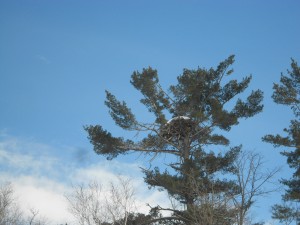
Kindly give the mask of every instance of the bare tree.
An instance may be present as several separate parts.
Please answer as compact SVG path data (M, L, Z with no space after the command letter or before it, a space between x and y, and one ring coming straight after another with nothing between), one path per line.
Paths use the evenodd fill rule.
M265 169L263 158L260 154L246 151L242 151L239 155L234 164L234 174L237 180L234 181L235 189L232 193L218 191L220 182L216 180L208 185L205 181L201 182L193 182L193 174L190 180L192 183L188 185L190 188L190 192L197 196L193 205L187 212L188 216L181 213L180 208L183 206L172 204L172 208L160 208L160 210L169 211L178 218L183 217L197 224L205 224L209 225L218 224L235 224L239 225L250 224L247 214L257 199L257 197L263 196L275 191L279 191L277 185L272 185L272 187L266 187L266 183L272 183L272 178L279 172L280 168L277 168L270 170ZM208 196L203 193L210 193Z
M108 195L105 200L106 200L107 209L113 220L114 225L118 220L123 219L124 221L124 225L128 224L127 223L129 213L134 209L135 205L134 197L135 193L135 192L130 179L125 179L118 176L118 182L119 183L115 184L112 182L110 183L110 187Z
M18 225L22 223L22 213L15 199L14 195L14 191L12 185L9 183L5 184L1 184L0 187L0 225Z
M235 162L235 166L236 170L235 174L237 179L238 191L239 194L234 196L233 199L234 204L237 210L237 224L241 225L245 224L247 213L251 207L254 203L257 197L266 195L279 189L276 184L271 187L273 188L266 188L265 185L266 183L270 183L275 174L279 172L280 168L277 168L267 171L264 168L264 163L263 158L260 154L251 152L242 152L238 158Z
M133 210L134 206L134 190L131 183L129 179L118 177L118 183L116 184L111 181L110 186L106 191L102 185L94 181L87 185L78 185L73 188L72 194L65 196L69 204L69 210L76 219L79 225L102 225L108 222L113 224L117 224L117 221L124 221L122 225L126 225L129 213Z
M34 209L30 209L30 216L28 216L28 218L25 217L23 212L20 208L18 201L16 200L13 187L11 183L7 183L5 184L1 184L0 187L0 225L46 225L47 223L47 219L39 215L39 211Z
M71 195L65 196L69 204L69 210L76 219L79 225L99 225L106 219L104 210L103 201L103 197L102 186L95 182L92 182L86 186L84 184L73 187L73 191Z
M30 210L30 215L27 220L26 223L26 224L33 225L47 225L48 223L46 218L39 215L39 210L32 208Z
M163 218L158 217L151 220L153 222L160 221L163 219L173 220L173 224L179 225L188 224L199 225L203 224L208 225L230 225L235 224L236 213L237 211L233 202L233 193L219 192L221 181L217 179L213 182L208 183L205 179L201 181L194 179L195 175L189 173L189 178L190 184L188 184L189 190L190 193L196 196L192 207L187 208L186 206L176 199L176 196L169 195L170 207L151 207L151 211L156 213L164 211L165 212L169 212L169 217L164 216Z
M201 182L202 183L197 182L189 186L193 187L192 191L197 195L195 202L194 207L189 210L190 221L194 221L194 224L200 224L215 225L213 224L228 225L233 224L233 220L236 210L232 203L232 199L230 194L225 192L220 192L219 189L220 182L217 178L216 180L208 185L205 181ZM206 195L207 191L211 194Z

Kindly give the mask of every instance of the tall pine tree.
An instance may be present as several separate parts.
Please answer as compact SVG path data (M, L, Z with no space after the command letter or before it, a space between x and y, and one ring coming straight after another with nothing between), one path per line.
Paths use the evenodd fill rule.
M176 208L164 208L157 206L152 208L151 213L158 216L161 211L169 211L170 215L166 217L161 216L152 222L164 222L164 224L184 224L188 225L213 224L233 224L237 212L228 199L239 192L238 188L233 181L226 179L222 175L236 172L233 163L240 151L241 146L233 147L221 154L219 150L221 146L228 146L230 142L222 133L230 131L231 127L237 125L241 118L249 118L262 111L263 107L261 103L264 94L259 90L253 91L243 100L238 97L248 86L252 77L248 75L240 81L227 79L232 75L234 70L229 67L234 63L234 56L230 56L218 65L216 69L199 68L195 70L184 69L182 75L177 77L178 83L172 86L166 91L160 86L157 71L149 67L141 72L135 71L131 77L131 83L142 95L141 103L145 105L150 113L154 114L155 120L149 123L143 123L138 121L132 111L124 101L120 101L111 93L107 91L105 104L109 109L110 114L116 124L125 130L131 131L146 132L145 138L135 141L121 137L115 137L99 125L85 127L96 153L107 156L110 160L121 154L125 154L129 152L141 152L156 157L161 154L174 155L175 161L169 163L168 170L162 171L158 168L144 170L146 183L151 187L157 187L161 190L165 190L181 206Z
M281 74L280 84L274 84L273 88L274 92L272 96L273 100L278 104L286 105L290 107L294 114L295 118L291 120L289 128L283 129L287 136L275 135L267 135L262 139L265 141L271 143L276 147L285 147L285 150L280 153L286 157L287 157L287 162L290 168L295 170L291 179L282 179L281 181L287 188L285 193L282 197L284 204L280 205L278 204L273 207L273 217L288 224L294 220L295 222L298 218L298 225L300 222L300 212L299 208L300 198L300 120L299 122L300 114L300 68L292 58L291 69L287 71L288 75Z

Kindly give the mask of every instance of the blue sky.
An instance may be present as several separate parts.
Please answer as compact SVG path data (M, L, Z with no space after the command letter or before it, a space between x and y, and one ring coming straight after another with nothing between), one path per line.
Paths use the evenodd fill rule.
M251 73L254 77L248 90L260 88L265 94L265 111L254 118L242 122L228 134L233 145L243 144L246 150L255 150L265 156L267 168L284 165L286 160L271 146L261 142L261 136L270 133L281 133L283 128L287 127L292 116L289 110L272 102L271 97L273 83L279 81L281 73L290 68L291 57L300 62L300 33L299 29L300 13L300 1L198 1L194 0L134 1L92 1L64 0L60 1L40 0L14 1L0 0L0 115L1 151L0 160L1 176L18 184L23 176L31 177L38 181L42 177L67 188L72 181L64 178L69 177L70 171L98 168L105 164L106 171L116 171L116 165L110 167L103 158L94 154L83 129L84 124L101 124L115 135L124 135L122 131L114 125L104 105L104 90L108 89L122 100L126 100L139 119L151 121L145 109L138 104L140 96L129 83L131 72L150 66L158 70L163 88L175 83L183 68L216 67L218 63L232 54L236 55L233 78L240 80ZM280 194L276 194L259 200L253 216L258 220L270 220L270 205L280 200ZM129 165L141 164L144 158L131 155L115 161ZM21 167L7 159L25 157L35 165ZM43 168L37 163L48 158L54 159L47 168ZM289 172L285 166L278 177L288 176ZM134 174L139 174L138 169Z

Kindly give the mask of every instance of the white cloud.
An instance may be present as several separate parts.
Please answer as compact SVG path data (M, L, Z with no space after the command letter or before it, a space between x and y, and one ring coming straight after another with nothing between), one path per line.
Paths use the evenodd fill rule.
M72 217L69 213L67 209L67 204L64 198L63 192L64 193L68 191L68 187L64 186L59 183L46 178L39 178L28 176L19 177L13 181L15 191L22 208L24 212L28 214L30 209L34 209L39 211L40 215L44 216L50 220L48 221L54 222L57 224L68 222L70 221Z
M30 216L30 210L33 209L38 211L40 216L47 218L52 224L60 224L72 221L72 217L69 213L67 209L67 204L63 195L69 191L70 191L70 187L62 183L55 181L50 178L45 177L41 177L30 174L26 175L12 176L9 171L0 173L0 181L10 182L13 186L15 194L16 200L23 212L25 217L26 218Z
M116 160L110 161L104 161L96 163L92 163L88 166L81 167L78 163L68 163L62 154L59 158L49 153L55 152L56 148L31 140L23 140L3 134L0 138L0 170L0 181L10 181L13 185L20 204L24 211L29 215L29 209L34 209L39 210L40 215L47 217L52 224L60 224L72 221L72 216L68 213L66 200L64 196L72 190L72 184L87 183L94 180L104 185L117 180L116 175L128 177L132 179L134 188L136 189L137 207L140 212L147 213L149 209L146 202L153 206L157 204L166 205L168 201L163 192L153 191L149 190L144 183L138 164L134 164L122 163ZM57 152L66 152L73 153L65 148ZM70 159L70 156L65 157Z

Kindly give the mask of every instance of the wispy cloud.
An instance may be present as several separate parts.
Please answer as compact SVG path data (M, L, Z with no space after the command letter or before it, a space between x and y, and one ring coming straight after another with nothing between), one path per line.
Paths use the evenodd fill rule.
M50 64L51 62L48 58L42 55L39 55L39 54L35 56L39 61L46 64Z
M4 171L8 171L15 176L26 174L30 173L36 175L34 176L39 176L44 173L51 175L56 171L52 169L59 164L59 159L49 154L54 148L50 146L30 140L21 139L7 135L5 136L1 136L0 143L0 168ZM51 174L48 173L51 172Z

